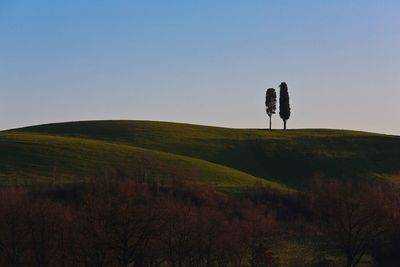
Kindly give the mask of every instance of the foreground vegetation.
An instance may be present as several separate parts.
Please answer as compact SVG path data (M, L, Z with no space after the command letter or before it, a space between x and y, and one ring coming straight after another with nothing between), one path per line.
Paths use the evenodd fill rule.
M164 186L155 184L151 185L125 180L105 180L73 187L21 188L3 188L0 192L0 266L84 266L103 267L107 266L166 267L231 267L302 266L345 266L352 267L367 263L382 266L398 266L400 260L397 252L400 247L400 211L399 189L395 187L382 187L375 184L359 186L340 182L319 182L314 193L297 193L283 194L262 186L250 187L239 197L228 197L202 185L187 185L180 183ZM311 249L319 253L310 253Z

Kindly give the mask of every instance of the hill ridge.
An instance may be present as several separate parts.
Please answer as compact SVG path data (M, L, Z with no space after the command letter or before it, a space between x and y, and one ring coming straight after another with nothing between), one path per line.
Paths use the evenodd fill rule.
M134 147L184 156L217 164L246 173L252 176L270 180L283 184L297 187L308 183L316 176L358 179L387 179L400 171L400 137L359 131L324 129L300 129L284 131L279 130L269 131L254 129L242 129L169 122L157 122L145 120L138 121L124 120L97 120L46 124L15 129L0 132L0 137L6 133L17 133L32 134L37 133L48 134L63 137L76 137L103 141L115 144L122 144Z
M102 120L83 120L71 121L59 122L45 123L34 125L25 126L2 130L0 132L21 131L43 127L52 126L73 124L90 123L100 123L98 122L109 123L115 122L132 123L136 122L139 123L147 123L168 124L181 125L197 127L211 128L233 130L251 130L271 132L282 132L305 131L331 131L347 133L354 133L374 135L385 136L400 138L400 135L382 133L372 132L361 130L357 130L342 128L289 128L285 131L281 129L274 129L270 130L266 128L257 128L247 127L243 128L239 127L232 127L212 125L200 124L184 122L167 121L149 120L130 120L126 119L114 120Z

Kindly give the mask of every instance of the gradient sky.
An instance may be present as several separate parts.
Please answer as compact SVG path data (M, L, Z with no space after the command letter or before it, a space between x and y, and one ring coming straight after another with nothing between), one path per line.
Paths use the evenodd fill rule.
M287 124L291 128L341 128L400 134L400 0L331 0L276 0L272 1L216 0L203 1L191 0L146 0L140 1L118 0L0 0L0 129L52 122L99 119L140 119L173 121L233 127L267 127L267 119L264 106L264 91L271 86L277 88L281 80L288 83L292 109L292 116ZM280 128L282 124L277 113L272 125Z

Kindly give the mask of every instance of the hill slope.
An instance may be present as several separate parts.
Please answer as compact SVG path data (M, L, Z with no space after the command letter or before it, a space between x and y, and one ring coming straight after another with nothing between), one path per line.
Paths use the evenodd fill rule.
M271 179L277 182L296 187L306 184L316 175L341 178L360 179L385 178L400 173L400 137L352 131L312 129L306 130L270 131L251 129L233 129L185 124L143 121L87 121L44 125L19 129L0 133L0 146L2 151L4 146L9 146L11 141L6 136L30 135L35 136L45 136L49 138L64 138L81 142L97 142L86 148L100 153L100 160L105 152L99 152L96 144L106 145L109 151L121 149L134 149L136 155L141 148L148 153L158 153L163 152L175 157L179 155L191 160L197 159L204 163L215 163L220 167L225 166L232 170L236 170L251 176ZM69 151L67 145L49 158L60 156L60 162L65 152ZM8 161L6 165L11 166L19 161L20 156L16 156ZM35 146L44 147L47 141L43 140L36 142ZM0 162L4 162L4 152L0 153ZM36 153L31 149L26 149L28 154ZM82 155L78 150L77 155Z
M286 190L284 186L275 183L260 179L246 173L230 168L203 160L120 144L88 139L34 133L12 132L1 132L0 137L0 172L1 182L7 184L18 182L19 184L42 183L68 183L104 177L118 177L151 181L155 179L159 182L167 182L173 179L188 179L222 188L250 186L258 182L268 185L275 189Z

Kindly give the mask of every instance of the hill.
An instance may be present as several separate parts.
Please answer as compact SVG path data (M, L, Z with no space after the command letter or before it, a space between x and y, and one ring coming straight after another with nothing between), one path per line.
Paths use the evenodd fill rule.
M104 175L105 171L132 173L142 169L151 169L163 176L174 176L177 172L226 185L255 183L257 177L293 187L300 187L306 185L316 176L350 179L387 179L400 173L400 137L344 130L308 129L281 131L269 131L253 129L234 129L164 122L140 121L88 121L51 124L0 132L0 171L4 177L17 171L25 174L35 172L44 178L53 177L52 172L71 177ZM153 167L147 168L144 162L152 162Z
M264 184L279 190L287 190L287 188L276 183L261 179L237 170L217 164L198 159L126 145L73 137L67 137L45 134L14 132L1 132L0 137L0 176L2 184L63 183L73 183L93 179L106 177L119 177L133 179L138 179L150 182L157 178L157 182L169 182L174 179L189 179L196 182L204 183L221 188L231 188L249 186L259 183Z

